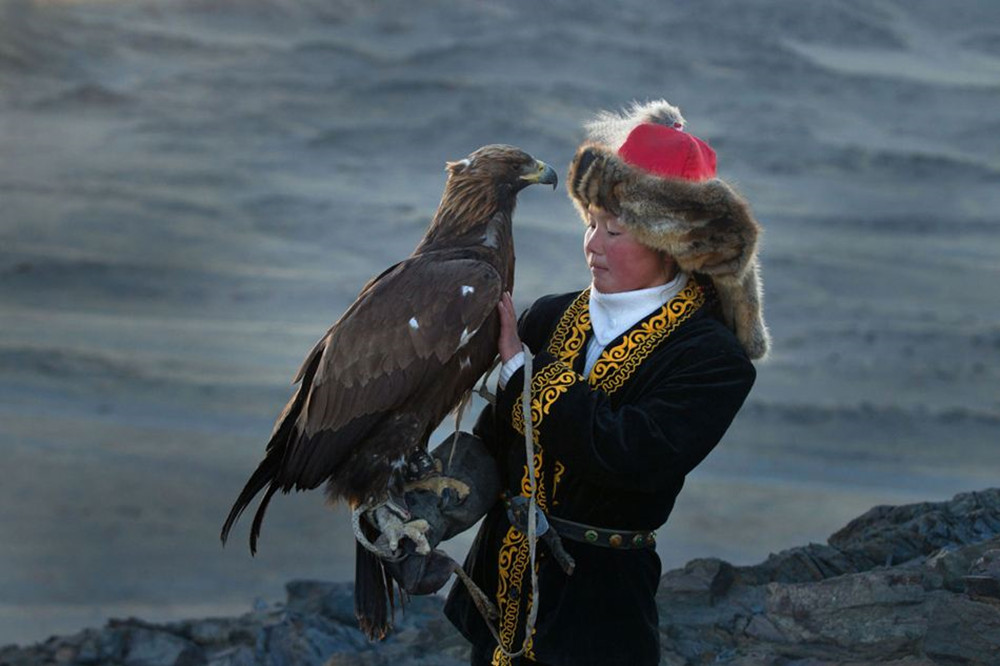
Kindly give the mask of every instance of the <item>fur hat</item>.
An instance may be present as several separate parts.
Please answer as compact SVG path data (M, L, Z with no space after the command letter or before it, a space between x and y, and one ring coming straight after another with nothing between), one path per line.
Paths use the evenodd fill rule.
M671 255L682 270L707 276L715 286L724 319L752 360L766 356L770 340L762 314L763 293L756 247L761 230L746 201L725 182L715 177L715 153L705 142L683 131L685 121L677 108L663 100L635 105L621 113L603 112L586 126L588 139L580 146L569 168L568 187L570 196L585 221L588 205L594 205L617 215L640 243Z

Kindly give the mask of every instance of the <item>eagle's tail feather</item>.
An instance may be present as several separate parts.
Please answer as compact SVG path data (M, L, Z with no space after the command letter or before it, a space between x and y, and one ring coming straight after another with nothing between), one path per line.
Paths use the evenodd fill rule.
M374 554L357 543L356 548L356 563L354 597L355 605L355 612L361 631L372 641L384 639L392 627L392 617L394 613L395 605L393 580L385 569L381 560Z
M274 480L279 476L292 442L297 437L296 422L304 402L305 388L309 385L315 372L316 363L314 361L307 372L306 382L300 386L283 411L267 445L265 457L247 482L233 506L225 522L221 532L221 541L225 544L232 527L255 496L263 489L270 484L268 491L256 513L250 539L251 553L255 553L257 540L264 512L277 487ZM284 486L286 493L290 487Z
M258 539L260 532L265 511L272 497L278 489L278 486L272 483L263 497L254 517L251 528L250 535L250 550L253 556L256 552Z
M273 481L278 469L276 462L273 457L268 456L261 463L248 481L235 502L222 528L220 537L224 545L228 538L231 529L237 520L256 495L268 484L272 484L266 499L270 498L275 488ZM254 552L256 537L251 537L251 551ZM266 504L265 500L258 511L258 517L262 517L262 511ZM259 532L259 521L255 518L254 524Z

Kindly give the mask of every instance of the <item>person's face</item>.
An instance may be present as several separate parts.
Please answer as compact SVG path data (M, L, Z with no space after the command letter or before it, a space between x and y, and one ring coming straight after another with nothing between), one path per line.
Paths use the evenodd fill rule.
M664 284L673 278L674 270L673 262L660 253L637 242L630 232L614 215L600 208L590 207L587 212L588 225L584 238L584 251L593 279L593 285L600 293L616 293L646 288Z

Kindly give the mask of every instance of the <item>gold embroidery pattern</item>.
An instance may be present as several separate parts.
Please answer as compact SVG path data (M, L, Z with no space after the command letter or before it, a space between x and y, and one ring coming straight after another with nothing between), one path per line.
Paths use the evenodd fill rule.
M535 452L533 458L533 463L535 467L535 476L538 487L536 495L536 500L540 508L544 510L547 508L547 503L545 487L541 482L542 467L543 461L541 452ZM530 480L527 467L525 464L521 484L521 494L526 497L530 497L531 493Z
M500 611L499 635L505 649L510 651L516 633L519 614L521 585L528 562L529 552L526 535L509 526L503 541L498 560L499 579L496 596ZM509 666L511 662L510 658L502 652L499 645L493 653L492 666ZM508 592L515 588L518 592L511 598Z
M571 366L574 360L583 348L586 340L586 333L590 330L589 303L590 289L587 288L578 296L564 313L552 335L548 350L555 357Z
M705 303L705 296L702 290L694 280L690 280L688 286L673 299L663 306L655 315L641 323L638 328L627 334L621 343L604 351L592 370L588 379L590 384L610 394L616 391L628 380L638 367L653 351L661 341L667 337L682 323L691 317Z
M553 362L532 378L532 398L530 407L533 425L537 427L543 417L549 413L552 405L562 393L566 392L570 386L578 380L578 375L565 365ZM511 420L513 426L517 432L524 435L524 421L522 400L518 400L514 407Z
M523 584L530 553L530 545L525 535L511 526L504 536L498 559L498 584L496 597L501 618L499 628L500 643L508 652L512 650L520 614L522 594L526 594ZM552 405L579 378L574 371L559 363L552 363L532 378L532 399L530 408L533 426L537 427L549 412ZM537 484L536 501L543 512L547 507L546 492L542 474L543 462L542 452L538 449L533 455L532 463ZM513 410L512 423L518 432L524 433L523 405L519 400ZM493 655L492 666L509 666L511 661L498 646ZM530 476L525 464L520 486L521 494L528 497L531 493ZM531 659L533 638L529 637L525 654ZM529 593L526 608L530 607L531 602Z
M525 534L510 526L505 534L498 558L498 567L499 573L496 597L500 616L499 635L501 644L508 652L512 651L520 615L521 597L528 592L523 586L525 574L528 567L530 556L530 545ZM545 495L541 477L542 456L537 452L533 457L536 477L539 487L536 497L540 508L545 511ZM498 646L493 652L492 666L510 666L511 660ZM521 485L522 493L528 494L531 489L526 465ZM533 638L529 638L525 654L531 659ZM527 593L528 599L526 608L530 608L531 595Z
M565 467L561 462L557 460L554 466L554 471L552 489L552 493L553 505L557 504L555 497L561 479L565 471Z

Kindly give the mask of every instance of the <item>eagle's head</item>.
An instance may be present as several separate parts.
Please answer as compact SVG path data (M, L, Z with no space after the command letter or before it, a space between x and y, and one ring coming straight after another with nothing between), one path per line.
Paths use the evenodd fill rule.
M461 236L482 237L481 225L490 223L498 213L509 221L516 203L517 194L527 186L538 183L556 186L557 177L554 169L520 149L509 145L493 144L478 149L464 159L447 163L448 180L438 209L418 249L439 244L445 239L454 239Z
M554 190L558 181L557 174L553 168L516 147L502 144L493 144L479 148L464 159L447 163L447 170L450 176L449 181L476 180L489 183L500 191L514 194L531 184L551 184Z

